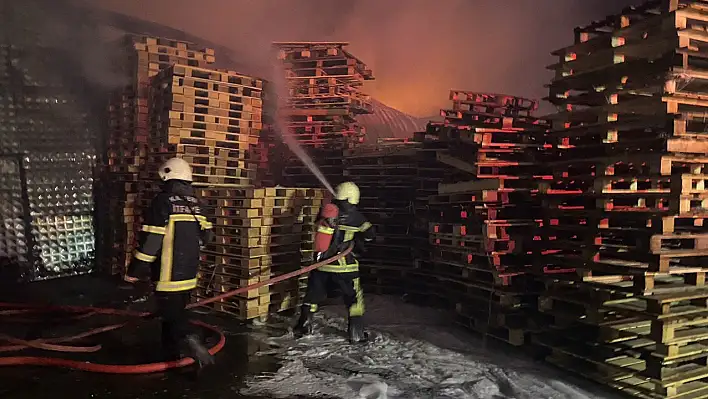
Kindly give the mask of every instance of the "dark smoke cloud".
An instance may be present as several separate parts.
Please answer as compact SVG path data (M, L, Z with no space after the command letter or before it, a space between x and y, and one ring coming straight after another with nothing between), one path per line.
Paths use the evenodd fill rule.
M18 2L6 0L8 4L4 10L3 22L11 43L30 49L38 45L42 48L51 48L54 53L51 63L46 64L47 59L40 61L42 50L35 50L22 60L27 68L43 75L52 75L56 78L67 80L78 78L91 85L111 89L128 83L127 78L114 67L119 43L110 40L105 34L105 29L96 25L95 21L90 18L86 10L70 7L71 3L67 0L26 0ZM70 85L72 82L62 82Z
M366 86L368 92L385 103L415 115L426 116L437 113L438 108L447 103L447 91L452 88L509 93L540 99L547 94L543 86L552 76L544 67L555 62L548 52L572 43L574 27L601 18L637 1L627 0L308 0L90 0L90 5L174 27L233 49L238 61L250 58L259 59L265 55L270 41L350 41L352 51L373 68L377 80Z
M13 50L11 64L16 74L28 84L35 82L62 87L61 97L68 102L60 107L50 107L44 111L51 112L55 121L61 121L67 126L73 126L72 116L88 114L87 124L90 131L97 132L103 130L105 122L99 117L105 112L108 91L129 83L127 77L115 68L118 52L118 44L104 36L106 29L99 26L84 10L72 8L69 0L26 0L22 1L0 0L0 31L2 43L14 45L17 50ZM41 91L37 94L51 96L53 91Z

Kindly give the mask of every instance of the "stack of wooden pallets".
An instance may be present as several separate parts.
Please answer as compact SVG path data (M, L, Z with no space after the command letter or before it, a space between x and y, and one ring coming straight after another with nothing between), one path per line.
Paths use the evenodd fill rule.
M429 239L430 222L435 219L436 214L431 213L430 198L438 194L439 185L469 180L475 177L469 170L463 170L440 161L437 153L447 153L450 144L436 135L424 131L414 133L414 140L419 143L416 156L417 164L416 189L414 204L414 233L415 245L412 251L416 260L416 268L421 272L436 275L435 269L431 260L433 249ZM448 297L444 291L440 290L436 279L427 277L420 280L427 285L423 287L428 295L422 302L439 304L444 307L448 307L456 305L454 299Z
M536 108L537 102L511 96L461 91L452 91L450 97L454 107L442 111L445 122L429 124L427 134L445 145L445 149L436 151L437 161L473 176L469 181L439 185L438 195L429 198L428 207L430 259L418 266L438 278L437 289L456 305L458 322L484 334L518 345L525 343L527 332L534 328L535 284L529 273L533 263L534 232L538 223L534 216L541 213L533 192L538 179L542 178L533 155L541 145L545 124L531 115Z
M145 165L148 153L148 142L150 131L150 96L149 92L151 79L163 69L177 63L196 66L207 66L215 61L214 49L202 49L191 43L137 35L129 35L124 38L125 65L122 65L127 85L114 93L109 105L109 130L107 146L107 168L101 176L102 190L106 196L107 209L101 209L99 214L104 215L98 228L101 233L101 258L103 264L110 265L111 273L123 273L131 259L137 230L140 224L138 207L140 190L139 183L139 172Z
M249 150L256 145L262 126L262 80L227 71L219 71L176 64L164 70L154 78L151 93L151 131L144 179L157 178L156 172L162 162L174 157L182 157L192 166L194 184L199 185L222 185L239 186L252 185L255 177L255 165L249 159Z
M365 245L367 251L360 254L359 259L366 289L386 293L404 294L412 292L404 281L410 273L414 271L415 253L410 249L415 246L413 234L413 205L416 187L416 157L419 144L405 139L382 139L376 144L358 146L352 149L346 150L344 178L355 183L359 186L361 197L358 209L365 215L375 228L376 240Z
M167 43L159 39L143 38L131 42L138 67L131 72L135 83L128 95L120 92L111 107L113 134L109 153L111 176L115 182L116 213L120 218L112 224L121 235L115 235L111 242L120 253L114 271L118 272L128 263L134 248L137 227L141 222L140 214L150 203L160 188L157 172L162 163L175 156L186 160L192 168L194 183L203 202L203 213L215 222L216 241L207 245L200 264L199 288L194 294L200 298L206 298L297 269L312 260L312 227L323 198L322 191L314 189L254 189L258 160L251 155L258 141L263 122L263 80L228 71L206 68L206 63L214 61L210 49L200 53L184 43ZM269 311L276 311L297 306L302 293L305 277L249 292L238 298L218 302L214 307L244 320L267 315Z
M256 182L257 186L262 187L271 187L276 186L281 179L283 166L282 162L285 157L290 151L283 143L276 145L274 137L277 134L273 131L274 127L269 118L269 110L264 110L264 114L263 129L259 137L258 143L254 147L250 149L249 158L255 166L257 171Z
M372 71L362 62L345 49L348 43L328 42L323 43L311 42L300 42L288 43L282 42L273 44L279 51L279 57L285 70L288 89L286 107L279 112L288 120L282 128L306 149L325 175L333 184L340 183L342 176L342 149L348 148L362 140L365 131L356 123L356 115L370 113L372 109L369 97L361 92L364 81L373 79ZM290 152L283 163L284 167L282 181L287 185L308 186L319 185L318 181L301 161ZM277 140L279 135L272 136Z
M554 317L553 328L539 336L538 341L549 349L548 361L641 398L695 398L708 396L708 350L705 327L708 322L708 289L705 285L708 257L706 218L708 143L706 136L708 109L708 80L705 66L708 23L708 3L700 0L651 1L576 30L576 43L554 53L560 60L550 68L555 71L548 98L563 111L549 117L554 123L549 135L555 148L550 152L555 179L544 185L546 240L552 255L545 263L552 268L574 269L578 272L547 276L547 293L540 299L539 307Z
M198 288L195 296L200 299L207 298L299 269L313 261L313 227L324 197L324 191L317 189L287 188L244 188L210 187L196 190L202 199L205 214L214 216L216 240L206 246L202 253ZM299 304L306 287L306 274L300 278L285 281L272 286L250 291L242 295L217 302L213 305L216 310L231 314L243 320L265 317L268 313L293 308Z
M202 198L204 215L216 221L216 240L205 248L200 266L199 287L195 294L199 300L264 280L278 274L295 270L312 258L312 233L307 226L312 226L321 202L321 192L314 190L274 189L254 189L256 166L249 154L257 143L262 126L262 80L227 71L220 71L177 64L163 70L153 79L150 93L151 123L147 160L141 174L143 181L142 193L154 190L159 165L172 157L181 157L192 166L194 186L203 187L198 196ZM244 320L267 316L268 312L293 307L299 303L304 278L246 292L243 296L217 302L214 308ZM152 195L142 198L142 208L149 205Z

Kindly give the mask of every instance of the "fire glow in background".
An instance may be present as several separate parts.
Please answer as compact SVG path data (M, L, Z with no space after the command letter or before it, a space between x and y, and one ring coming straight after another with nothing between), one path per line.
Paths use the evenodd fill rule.
M499 92L540 99L546 96L547 91L543 86L552 76L544 67L555 61L549 52L568 44L573 39L569 36L575 26L585 24L636 2L629 0L316 0L150 0L86 0L90 5L173 27L233 49L238 61L248 57L256 46L265 46L272 41L351 41L350 50L371 67L377 79L367 85L366 92L388 105L415 116L426 117L437 114L441 105L445 103L450 89Z

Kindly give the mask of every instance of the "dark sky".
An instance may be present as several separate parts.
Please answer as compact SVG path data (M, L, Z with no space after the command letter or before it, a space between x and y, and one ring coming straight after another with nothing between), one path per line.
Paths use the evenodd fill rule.
M408 113L419 116L435 115L441 106L447 104L448 90L452 88L480 91L500 92L542 99L547 94L543 86L552 76L544 67L555 61L548 52L572 44L574 27L619 11L624 6L637 3L631 0L148 0L88 0L92 5L177 28L234 49L239 58L262 57L270 41L350 41L351 51L372 67L377 80L367 85L366 90L381 101Z

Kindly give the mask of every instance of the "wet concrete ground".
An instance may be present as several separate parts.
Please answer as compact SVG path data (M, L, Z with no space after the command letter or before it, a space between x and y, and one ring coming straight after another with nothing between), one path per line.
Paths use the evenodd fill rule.
M616 397L598 386L563 375L560 371L540 365L507 348L491 344L489 349L478 350L485 342L462 331L450 330L447 315L414 306L406 306L398 299L381 299L386 306L377 307L378 298L370 297L367 317L372 329L389 334L388 338L370 348L374 353L364 353L361 364L356 363L358 350L344 343L339 347L335 335L341 333L341 327L325 333L321 344L282 347L279 354L265 341L272 341L275 336L270 324L267 328L251 329L232 319L214 314L199 314L194 316L222 329L227 337L226 347L217 355L217 364L197 375L192 367L171 372L146 375L106 375L52 368L30 367L0 367L0 399L17 399L51 397L57 399L81 399L85 398L118 399L150 398L215 399L226 398L264 399L270 396L245 396L240 393L247 378L252 384L255 377L265 389L248 389L254 393L287 391L293 393L282 397L297 399L316 398L325 399L329 396L296 396L326 392L330 385L345 386L356 369L368 365L372 358L408 348L410 353L404 352L380 363L402 371L388 378L390 385L405 386L411 377L432 375L437 378L442 364L460 362L461 368L448 376L457 378L477 367L480 377L473 373L472 381L485 381L503 394L508 384L517 383L509 392L525 392L528 387L563 385L566 392L595 392L591 397ZM133 301L145 297L144 293L119 289L119 282L88 276L29 284L25 286L0 286L0 301L63 305L91 306L111 308L150 309L150 301ZM100 352L89 354L61 354L61 357L107 364L131 364L155 362L159 356L159 326L156 320L141 322L78 344L102 344ZM97 316L78 321L68 321L60 314L45 315L43 322L27 324L10 323L11 318L0 316L0 331L24 339L69 335L126 320L115 316ZM587 394L565 395L556 389L552 395L493 395L489 397L549 397L588 398ZM0 356L27 355L52 356L51 351L28 351L0 354ZM292 376L282 371L293 365L293 361L304 361L305 368ZM421 369L419 357L427 354L433 356L429 367ZM450 360L439 360L439 348L453 350ZM312 382L297 376L317 374L323 378L308 386ZM337 299L328 313L346 312ZM204 336L209 345L215 343L216 337ZM436 348L426 346L425 342L436 342ZM467 359L461 361L457 356L464 353ZM455 395L446 397L471 397Z
M255 359L251 355L259 350L258 344L246 334L246 327L236 321L216 315L197 315L200 319L221 327L227 336L227 345L217 356L217 365L204 369L198 376L193 367L165 373L146 375L107 375L44 367L0 367L0 397L6 399L51 397L57 399L103 398L107 399L150 398L183 398L187 399L248 398L238 393L245 376L277 371L278 365L274 359L261 356ZM94 277L84 276L30 284L22 287L2 287L0 301L124 308L127 301L131 309L144 309L150 306L149 302L130 304L130 297L140 297L139 292L119 289L116 282ZM157 361L159 354L159 326L157 321L141 321L135 325L100 335L81 344L102 344L100 352L89 354L61 354L62 357L103 363L126 364ZM21 338L73 334L95 327L109 324L125 319L106 316L96 316L89 319L67 323L50 320L31 324L9 323L0 319L0 330ZM0 354L1 355L27 355L54 356L49 351L25 351ZM215 342L216 337L206 335L205 338L209 344Z

